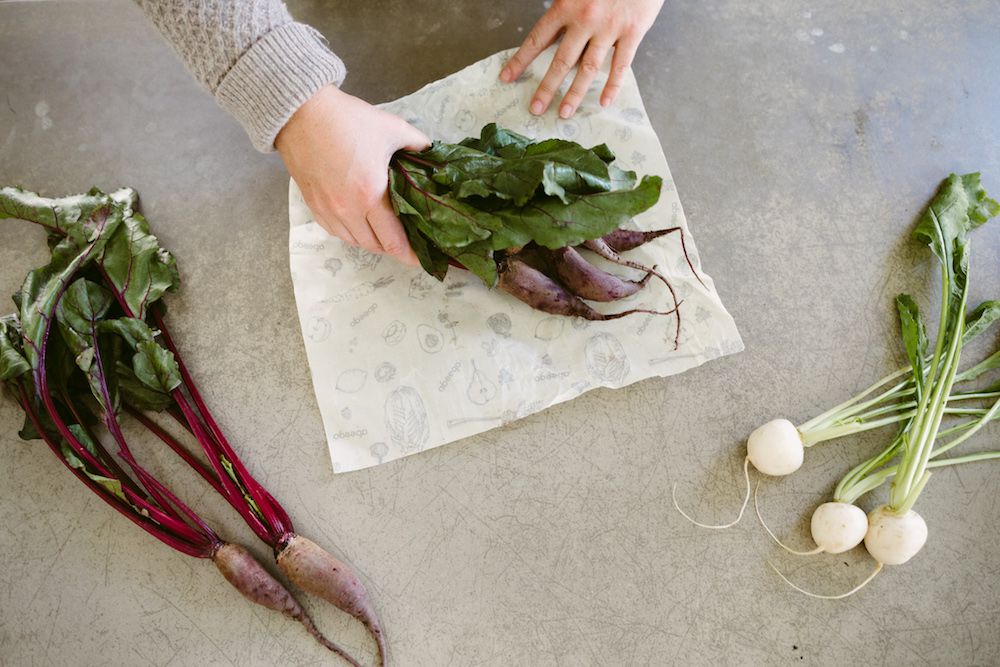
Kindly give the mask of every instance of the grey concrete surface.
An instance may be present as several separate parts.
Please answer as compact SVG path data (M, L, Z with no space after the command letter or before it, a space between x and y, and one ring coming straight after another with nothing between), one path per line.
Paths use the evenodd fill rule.
M333 477L310 384L286 265L286 176L277 157L257 155L237 126L198 87L129 2L0 4L0 180L55 194L130 183L157 232L179 259L185 286L169 303L180 344L232 439L305 533L355 564L371 586L397 665L996 664L1000 662L1000 572L997 565L1000 467L985 465L936 474L918 507L930 525L931 541L912 563L886 571L859 595L839 603L808 599L785 587L764 563L770 558L797 581L823 593L846 590L873 566L862 552L800 560L781 555L753 520L721 533L693 529L669 506L671 485L698 516L719 521L735 512L741 490L741 441L753 427L776 415L802 420L851 394L900 362L891 298L902 289L934 301L934 266L905 238L917 212L948 171L982 169L987 188L1000 193L1000 16L995 2L669 1L636 58L635 71L707 267L746 338L746 352L669 379L593 393L503 429L363 472ZM7 665L301 665L333 662L295 623L247 604L221 581L212 564L173 553L122 520L62 470L46 449L17 439L18 413L4 400L0 404L0 663ZM345 88L374 102L393 98L520 40L543 10L542 1L478 3L383 0L364 3L293 2L293 10L324 32L351 68ZM884 433L811 450L802 472L761 486L764 511L779 534L805 545L808 515L853 461L880 446ZM225 534L248 545L255 542L232 511L150 442L139 449ZM45 255L40 231L9 221L0 225L0 287L9 294ZM996 297L1000 268L1000 224L976 234L974 298ZM369 648L362 630L329 607L311 603L319 624L359 653ZM995 428L977 446L996 443Z

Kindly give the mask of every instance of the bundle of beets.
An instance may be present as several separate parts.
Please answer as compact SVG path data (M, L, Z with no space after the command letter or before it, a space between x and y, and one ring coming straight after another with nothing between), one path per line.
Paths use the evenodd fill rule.
M226 542L207 523L137 461L121 427L127 416L140 423L186 462L235 508L256 535L273 549L278 567L294 585L326 600L360 620L376 640L380 665L386 661L382 630L363 585L352 569L306 538L296 534L285 511L265 488L248 472L206 406L164 323L161 296L177 287L179 279L174 259L151 234L146 220L136 211L137 195L127 188L108 195L98 191L53 200L10 187L0 189L0 217L32 221L47 229L51 254L50 263L29 273L15 299L18 312L0 319L0 379L26 414L22 439L41 439L84 484L123 515L168 546L193 557L212 559L225 578L250 600L299 620L318 641L353 665L360 664L337 645L324 638L291 593L242 546ZM168 415L201 447L204 457L197 457L153 417L154 412Z
M549 139L536 142L491 123L483 128L480 136L452 144L437 142L422 152L397 151L390 164L390 189L392 204L425 271L442 281L450 265L469 270L490 287L497 286L534 308L552 314L607 321L639 312L675 316L674 348L678 344L681 326L680 302L670 281L654 268L624 258L619 254L661 236L677 232L690 271L702 282L688 256L681 227L642 232L622 227L658 202L662 181L658 176L637 176L614 165L615 156L604 143L589 149L569 140ZM607 314L598 311L583 301L610 302L631 296L643 288L654 275L666 285L673 303L665 312L638 308ZM642 272L636 281L605 272L587 261L578 250L582 247L611 262Z

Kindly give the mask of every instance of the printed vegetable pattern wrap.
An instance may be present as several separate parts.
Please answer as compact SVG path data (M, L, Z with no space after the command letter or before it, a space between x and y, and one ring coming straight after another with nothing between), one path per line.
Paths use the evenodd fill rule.
M621 169L663 178L658 203L634 219L637 230L680 228L692 265L686 263L679 233L670 233L633 249L622 248L627 258L658 269L674 286L684 314L678 349L674 351L675 317L639 314L609 322L595 322L537 312L495 287L492 292L472 273L450 269L443 283L424 272L345 246L316 226L294 183L290 184L290 261L300 322L335 472L372 466L489 430L573 398L595 387L621 387L648 378L672 375L743 348L741 338L702 267L660 144L647 118L634 78L630 74L614 107L601 109L597 97L607 72L600 74L574 119L560 120L554 112L535 118L523 110L553 54L546 51L517 84L501 84L495 79L509 51L495 54L417 92L383 106L442 142L456 142L492 123L534 139L568 140L589 147L607 144ZM618 302L587 304L604 313L640 308L670 312L674 303L663 282L654 277L642 290ZM588 262L628 280L643 280L643 272L612 265L586 249L578 251ZM571 193L601 185L562 180L562 174L554 174L549 186L557 197L559 187ZM639 239L622 237L614 242L630 246ZM475 254L457 260L471 268ZM488 188L489 182L466 186Z

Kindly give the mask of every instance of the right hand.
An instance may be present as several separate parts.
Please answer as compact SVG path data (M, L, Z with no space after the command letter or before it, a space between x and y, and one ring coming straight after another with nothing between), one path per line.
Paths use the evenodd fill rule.
M419 262L409 245L405 232L390 203L388 191L388 169L391 156L399 149L419 151L429 146L430 141L423 133L399 117L379 109L332 86L321 89L299 108L277 136L275 145L318 223L329 233L352 245L359 246L371 252L387 254L404 263L416 266Z

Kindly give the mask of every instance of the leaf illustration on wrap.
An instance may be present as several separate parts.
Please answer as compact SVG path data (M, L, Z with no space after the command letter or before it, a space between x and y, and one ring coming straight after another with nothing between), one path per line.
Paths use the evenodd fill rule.
M623 346L616 337L603 332L595 335L588 340L585 349L585 357L589 372L597 379L606 382L619 383L623 381L629 373L630 367L629 361Z
M419 394L413 387L404 386L395 390L388 395L384 406L385 416L385 425L389 439L405 453L421 450L429 438L429 429L428 416L423 402Z

